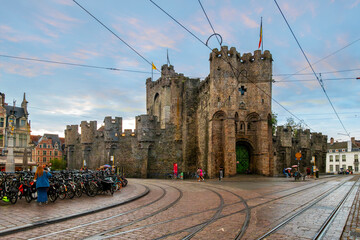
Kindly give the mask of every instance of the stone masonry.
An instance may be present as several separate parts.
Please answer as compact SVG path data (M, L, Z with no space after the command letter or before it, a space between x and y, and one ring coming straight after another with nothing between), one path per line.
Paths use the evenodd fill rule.
M91 170L105 164L111 164L125 170L127 176L140 177L161 178L172 171L174 162L178 164L179 172L190 173L201 167L210 178L217 177L220 167L224 168L225 176L231 176L245 171L269 176L281 173L283 166L287 164L298 149L302 150L307 159L317 153L321 158L324 150L326 155L326 136L312 134L308 131L301 132L295 140L290 140L284 131L278 129L279 135L273 138L271 121L272 67L272 56L269 51L240 54L234 47L229 49L225 46L220 49L214 49L210 54L210 75L204 80L189 78L182 74L176 73L173 66L163 65L161 69L161 77L155 81L146 79L146 115L137 116L135 130L122 130L122 118L105 117L104 126L98 129L96 121L81 122L81 134L79 134L77 125L66 126L65 141L69 168L79 168L86 164Z

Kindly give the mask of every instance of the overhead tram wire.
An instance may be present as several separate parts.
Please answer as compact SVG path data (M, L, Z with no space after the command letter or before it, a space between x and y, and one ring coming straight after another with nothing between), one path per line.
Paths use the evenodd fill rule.
M360 67L359 69L353 69L343 70L333 71L323 72L319 72L320 75L320 73L323 74L327 74L338 73L347 72L356 71L360 71ZM283 73L278 73L280 74L273 74L273 76L287 76L291 77L289 76L302 75L313 75L313 73L291 73L287 74ZM289 77L287 77L282 80L284 80Z
M360 41L360 38L359 38L354 41L337 50L330 54L324 57L313 63L311 64L314 65L315 65L320 62L334 55L348 47L354 44L359 41ZM309 68L309 67L310 66L306 67L298 71L293 74L288 74L290 75L284 78L283 79L283 80L287 79L293 75L297 74Z
M346 129L338 114L336 110L327 93L323 84L318 77L313 67L307 57L305 53L295 35L292 29L282 11L276 0L274 0L274 1L278 8L286 23L292 34L298 45L306 60L315 76L319 83L323 91L327 98L335 113L345 132L348 136L350 138L351 138L350 134Z
M309 125L305 123L305 121L301 119L294 114L271 96L264 90L257 86L257 84L246 76L247 75L243 75L239 70L235 68L238 72L250 82L254 84L255 86L256 87L266 95L269 97L276 103L292 116L308 127L308 128L314 132L315 132ZM183 25L179 22L173 17L158 5L152 0L148 0L151 2L168 16L179 25L183 28L200 42L212 51L213 51L209 46L200 39ZM232 64L229 62L227 62L230 66L232 68L233 68ZM238 81L238 76L234 75L237 79ZM225 60L223 59L225 62L226 62Z
M1 57L16 59L30 61L34 61L38 62L55 64L68 65L72 66L83 67L92 68L109 70L114 71L120 71L137 73L141 73L148 74L152 72L140 71L136 70L122 69L111 67L104 67L91 65L81 64L72 63L55 61L49 60L38 59L32 58L22 57L6 55L0 54L0 58Z
M97 18L82 6L75 0L72 1L75 3L87 13L92 17L105 28L121 41L128 47L133 51L145 61L151 66L153 67L153 63L148 60L137 51L125 41L121 38L114 32L103 23ZM156 68L156 70L160 72L160 70Z

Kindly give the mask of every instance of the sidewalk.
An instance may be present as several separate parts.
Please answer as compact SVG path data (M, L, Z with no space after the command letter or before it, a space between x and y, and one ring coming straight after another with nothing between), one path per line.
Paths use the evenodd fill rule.
M85 215L96 212L129 202L146 195L149 190L142 185L134 183L132 180L129 180L129 184L119 192L115 192L113 196L109 194L104 195L100 195L93 197L89 197L85 194L80 198L66 199L62 200L58 199L54 203L50 203L46 205L39 206L35 200L30 203L27 203L24 198L20 200L14 205L0 201L0 236L5 233L10 231L13 232L26 228L31 228L41 224L48 223L58 222L72 218Z

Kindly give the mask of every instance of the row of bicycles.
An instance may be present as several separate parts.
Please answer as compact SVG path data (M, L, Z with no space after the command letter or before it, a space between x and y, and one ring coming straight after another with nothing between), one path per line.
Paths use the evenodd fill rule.
M66 198L72 199L76 197L80 198L84 193L88 196L93 197L99 194L109 194L113 195L115 191L121 191L122 188L126 186L128 182L126 178L120 175L103 171L89 171L85 172L75 171L61 171L57 172L51 171L52 176L49 180L50 186L47 192L49 201L55 202L58 198L62 200ZM14 204L20 199L24 198L29 203L33 200L37 199L36 181L34 179L34 173L27 171L20 171L22 172L8 173L0 172L0 200Z

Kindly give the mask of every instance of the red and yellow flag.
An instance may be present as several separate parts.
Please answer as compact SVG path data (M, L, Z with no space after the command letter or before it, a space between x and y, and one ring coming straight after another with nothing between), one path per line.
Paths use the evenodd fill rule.
M153 70L157 70L156 65L155 67L154 63L152 63L152 68Z
M260 36L258 48L260 48L262 41L262 17L261 19L260 32Z

